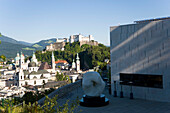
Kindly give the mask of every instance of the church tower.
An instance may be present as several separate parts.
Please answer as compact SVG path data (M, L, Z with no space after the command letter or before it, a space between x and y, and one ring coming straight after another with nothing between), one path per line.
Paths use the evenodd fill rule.
M80 71L80 60L78 59L80 59L78 55L78 54L77 52L76 63L76 70L79 71Z
M24 79L24 74L23 69L19 69L18 76L18 86L20 87L25 84L22 83Z
M31 62L35 62L38 66L38 61L37 61L34 51L32 57Z
M77 68L76 67L76 65L73 57L72 68L73 69Z
M20 68L23 69L25 62L25 58L23 53L21 52L20 58L20 62L19 65L20 63Z
M20 57L18 52L17 55L15 58L15 65L18 66L19 66Z
M52 66L53 71L55 71L55 60L53 52L52 53L52 64L51 62Z

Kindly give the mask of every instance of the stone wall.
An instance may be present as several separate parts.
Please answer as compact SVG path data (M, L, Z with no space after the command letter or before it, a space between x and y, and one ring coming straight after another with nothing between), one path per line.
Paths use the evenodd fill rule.
M59 99L60 98L64 96L68 93L72 91L77 89L77 88L81 87L81 80L79 80L75 82L64 86L57 89L48 95L49 98L52 98L56 96L57 94ZM41 105L44 103L45 97L41 98L43 99L38 100L38 103Z
M87 41L81 41L80 44L81 47L83 44L86 44L94 46L98 46L98 42L96 41L89 41L91 42Z
M47 46L46 47L46 51L53 51L60 50L64 50L65 42L56 42Z
M110 41L111 49L110 47L111 57L111 65L112 91L114 86L113 81L117 81L116 85L118 94L120 90L120 86L118 82L120 77L118 73L127 73L148 74L163 75L163 89L144 87L140 87L134 86L133 89L134 97L136 98L140 98L144 99L162 101L166 101L170 102L170 47L170 20L161 20L157 21L153 21L144 23L136 24L123 25L119 26L110 27ZM124 96L129 97L130 90L129 86L123 85Z

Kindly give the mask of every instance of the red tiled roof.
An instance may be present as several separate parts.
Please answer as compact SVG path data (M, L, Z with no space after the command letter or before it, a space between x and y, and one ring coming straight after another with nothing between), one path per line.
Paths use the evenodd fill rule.
M54 64L63 63L69 63L65 60L59 60L54 62L56 63Z

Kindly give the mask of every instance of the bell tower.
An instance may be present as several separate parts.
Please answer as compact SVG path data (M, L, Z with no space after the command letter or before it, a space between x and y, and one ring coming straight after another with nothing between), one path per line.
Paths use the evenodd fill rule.
M53 71L55 71L55 60L53 52L52 53L52 64L51 62L52 66Z
M78 54L77 52L76 63L76 70L79 71L80 71L80 60L78 59L80 59L78 55Z

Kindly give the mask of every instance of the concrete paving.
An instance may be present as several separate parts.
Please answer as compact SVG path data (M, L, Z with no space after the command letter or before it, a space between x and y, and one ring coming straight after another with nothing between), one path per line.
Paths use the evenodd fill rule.
M103 92L110 101L109 105L102 107L85 107L79 106L77 110L75 111L76 113L81 111L81 113L170 113L170 103L164 102L151 101L139 99L134 99L132 100L128 98L124 98L114 97L108 93L108 89L106 88L104 92ZM82 88L80 86L80 88L73 90L75 91L70 92L62 98L58 100L59 103L63 103L67 100L69 99L71 102L71 100L75 100L78 95L79 99L83 94Z

